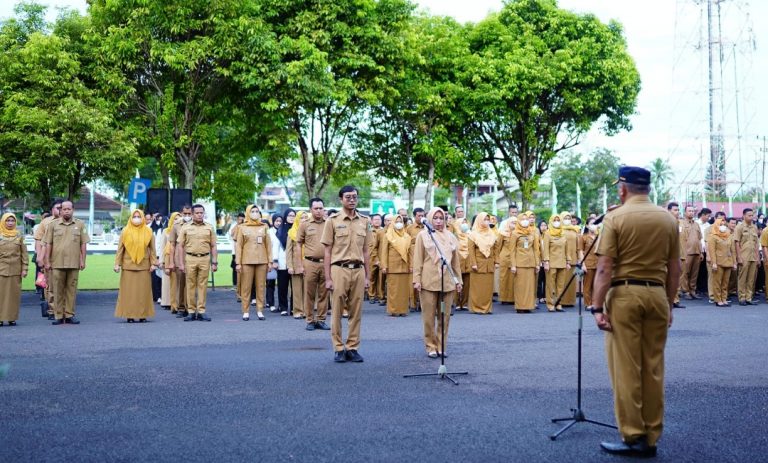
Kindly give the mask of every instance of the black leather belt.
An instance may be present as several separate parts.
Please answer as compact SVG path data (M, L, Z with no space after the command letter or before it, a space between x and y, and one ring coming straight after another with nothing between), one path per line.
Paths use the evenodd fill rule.
M305 256L304 259L317 263L323 263L323 259L321 257L320 259L307 256Z
M344 261L346 262L337 262L332 264L332 265L339 266L350 269L359 269L363 267L363 263L355 262L348 262Z
M210 255L210 253L192 253L186 252L186 254L191 256L198 257L205 257Z
M658 287L665 286L661 283L651 281L631 279L622 280L612 281L610 286L613 287L625 285L632 285L645 286Z

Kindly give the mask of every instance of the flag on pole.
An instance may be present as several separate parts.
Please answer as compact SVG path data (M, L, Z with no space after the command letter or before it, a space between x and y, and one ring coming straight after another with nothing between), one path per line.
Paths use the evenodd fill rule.
M608 208L607 197L607 187L604 183L603 190L603 213L606 213Z
M557 189L554 181L552 181L552 199L551 203L552 209L552 215L557 215L558 213L557 209L558 203Z
M583 217L581 209L581 193L580 186L578 182L576 182L576 211L577 217L581 218Z

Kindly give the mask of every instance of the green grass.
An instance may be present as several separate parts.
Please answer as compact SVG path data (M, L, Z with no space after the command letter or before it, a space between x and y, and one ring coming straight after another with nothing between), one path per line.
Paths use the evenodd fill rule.
M115 254L94 254L87 256L86 265L86 269L80 273L78 285L78 288L82 290L101 290L118 289L119 285L119 275L113 271ZM219 262L218 270L215 275L216 286L231 286L232 278L232 269L230 268L231 254L227 253L221 253L218 258ZM28 276L22 281L22 290L33 290L35 277L34 272L34 264L32 264Z

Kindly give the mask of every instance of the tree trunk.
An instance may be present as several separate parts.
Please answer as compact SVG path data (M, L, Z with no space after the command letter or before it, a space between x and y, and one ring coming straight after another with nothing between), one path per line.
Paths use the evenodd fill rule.
M434 159L430 158L429 163L428 176L427 181L427 185L424 200L425 198L425 208L423 209L429 210L432 204L431 200L433 188L435 169L435 164Z
M410 214L414 207L415 196L415 192L416 186L413 186L408 188L408 213Z

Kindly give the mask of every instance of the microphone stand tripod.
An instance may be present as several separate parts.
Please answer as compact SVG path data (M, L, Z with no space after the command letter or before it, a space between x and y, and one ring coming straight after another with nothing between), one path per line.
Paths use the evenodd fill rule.
M566 425L554 434L550 435L550 439L554 441L562 434L577 423L584 422L606 427L617 429L616 426L586 418L584 411L582 409L582 335L583 317L582 312L583 290L583 276L585 273L583 266L584 261L590 253L597 242L597 238L595 238L581 261L576 266L576 268L564 289L556 301L555 306L558 306L574 279L578 277L578 342L577 356L578 360L577 367L577 403L576 408L571 408L572 415L568 417L551 419L552 423L562 422L566 422Z
M436 376L440 379L448 379L455 385L460 384L450 375L468 375L470 372L448 372L445 363L445 318L446 312L444 298L444 272L446 267L456 286L459 280L454 273L452 268L448 263L434 236L434 230L431 226L427 226L427 231L435 246L439 255L441 263L440 271L441 285L436 310L439 310L440 317L439 321L441 336L441 350L440 354L441 362L437 373L408 374L403 376L404 378L419 377L427 377Z

